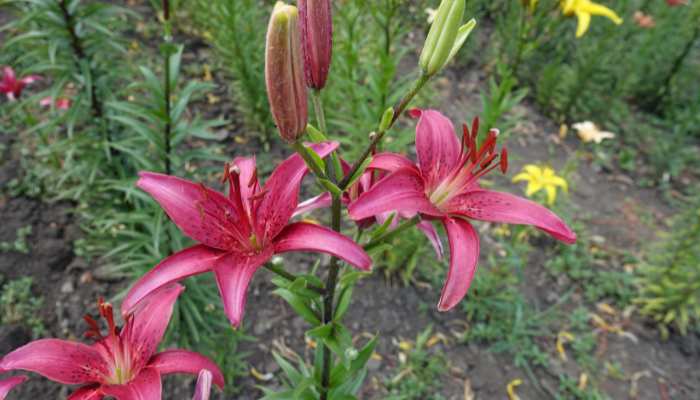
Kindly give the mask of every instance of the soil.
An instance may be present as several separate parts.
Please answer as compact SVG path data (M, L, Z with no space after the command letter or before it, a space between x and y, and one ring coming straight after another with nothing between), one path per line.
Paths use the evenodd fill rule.
M396 376L400 351L397 341L414 340L429 324L448 341L434 347L447 355L441 394L446 399L468 399L468 393L473 393L475 399L505 399L507 384L518 377L525 381L516 391L523 400L550 398L558 386L558 375L567 374L578 380L580 371L572 361L560 362L552 338L541 338L550 342L550 367L532 370L540 388L527 378L528 372L515 366L511 356L492 352L486 344L461 342L457 339L465 329L464 313L438 313L435 308L439 293L418 284L407 286L393 284L377 274L360 282L355 292L354 302L345 320L361 344L371 335L381 333L377 351L381 359L371 360L365 388L359 397L363 399L380 399L386 396L382 383ZM19 152L12 145L12 135L0 135L5 151L0 160L0 185L4 194L0 198L0 241L13 241L19 228L32 225L28 254L12 251L0 253L0 274L7 279L30 275L34 280L33 294L45 297L41 314L50 337L77 339L84 330L82 315L93 310L95 301L100 296L109 297L125 284L98 280L90 273L95 267L74 254L72 243L82 235L69 202L48 203L34 198L10 196L4 188L22 172ZM601 390L614 399L700 399L700 337L692 335L661 341L657 332L634 314L624 327L633 337L601 332L599 336L598 356L602 364L616 365L621 372L617 378L606 378L599 383ZM656 190L640 188L634 184L636 178L617 171L604 171L592 164L580 162L572 179L570 198L579 220L610 249L636 253L644 242L654 238L655 232L674 211ZM271 351L290 349L302 355L311 351L298 334L309 327L280 299L270 294L269 272L263 270L254 277L247 306L245 331L258 339L244 345L242 351L250 352L249 365L263 374L281 372L272 359ZM529 160L546 160L559 170L582 145L572 135L560 140L558 126L538 112L534 106L526 103L514 111L522 115L508 144L513 156L511 171L516 171ZM478 95L485 82L483 71L450 70L436 85L444 104L433 104L447 113L453 121L469 120L481 107ZM544 253L533 255L529 263L525 292L532 305L550 304L549 295L562 293L544 267ZM33 375L31 380L10 395L8 399L65 399L70 390ZM0 326L0 355L31 340L31 333L21 325ZM192 392L192 378L168 377L165 381L167 399L189 399ZM240 388L238 399L247 400L262 397L257 385L274 385L276 381L262 382L250 375L230 384ZM237 120L221 83L216 94L225 99L218 105L200 104L208 115L219 116L224 112L229 120ZM242 136L230 153L240 155L247 150L255 153L257 144L253 138ZM278 143L269 151L273 159L280 159L286 150ZM292 256L289 260L304 261L303 256ZM235 126L228 126L228 132L238 131ZM224 395L218 394L213 398L224 399Z

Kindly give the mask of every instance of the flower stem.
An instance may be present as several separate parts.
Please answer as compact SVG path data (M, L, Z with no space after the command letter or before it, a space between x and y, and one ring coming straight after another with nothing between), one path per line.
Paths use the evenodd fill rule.
M420 222L420 217L415 215L412 219L406 220L400 224L394 229L372 240L364 246L364 250L368 251L380 245L397 236L406 230L416 225Z
M314 160L312 156L309 152L309 149L304 146L300 141L295 141L297 142L292 143L292 146L297 153L301 156L307 165L317 176L319 178L327 179L325 171L321 170Z
M372 140L361 156L353 165L348 173L344 177L338 185L340 189L346 189L352 177L364 162L372 153L385 134L395 123L399 116L403 113L410 102L428 81L430 77L425 74L421 74L421 76L415 81L413 86L409 91L394 108L393 116L387 128L376 133Z
M323 319L323 323L327 324L333 321L334 307L333 308L335 291L340 265L337 257L332 257L330 261L329 270L326 283L326 290L324 296ZM332 357L330 348L323 343L323 352L321 400L327 400L330 380L330 374L332 367ZM333 195L331 207L332 214L331 227L336 232L340 232L341 202L339 196Z
M164 27L164 41L166 45L165 53L163 58L164 66L164 94L165 118L165 122L163 134L164 136L164 153L165 175L171 175L171 159L170 155L171 151L171 86L170 61L171 55L169 47L172 41L170 18L170 7L169 0L162 0Z
M280 266L276 265L272 263L266 263L264 266L265 268L283 278L291 282L296 281L299 277L296 275L285 270ZM307 282L306 285L307 288L316 292L322 295L326 292L324 288L320 287Z
M328 136L327 128L324 110L321 96L321 92L319 89L311 90L311 97L315 113L317 123L320 130L324 135ZM339 156L335 150L331 155L333 172L329 165L326 172L334 183L343 178L342 169Z

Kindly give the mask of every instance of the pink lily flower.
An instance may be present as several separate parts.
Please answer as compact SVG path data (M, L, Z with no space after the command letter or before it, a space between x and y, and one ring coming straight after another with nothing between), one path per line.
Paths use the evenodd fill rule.
M25 375L21 375L16 376L0 380L0 400L4 400L9 392L15 387L28 379ZM4 371L0 369L0 372L4 372Z
M71 101L69 98L61 97L55 99L49 96L43 98L39 101L39 105L43 107L49 107L53 106L59 110L68 110L71 106Z
M15 72L10 66L3 68L3 75L0 81L0 93L4 93L9 101L14 101L19 97L26 86L35 82L41 79L41 77L37 75L29 75L20 79L17 79Z
M151 195L185 234L200 243L176 253L164 260L135 284L125 298L124 305L128 309L148 293L162 286L194 275L212 271L215 275L223 301L225 313L234 327L239 327L243 316L247 289L254 273L275 254L296 251L314 251L334 255L363 270L370 269L371 260L361 247L345 236L324 227L305 222L288 223L298 204L298 196L302 179L308 170L301 156L296 154L280 163L262 188L258 179L254 157L238 157L224 170L224 180L228 181L230 188L228 197L203 185L179 178L148 172L141 172L137 186ZM314 151L324 158L339 146L335 142L313 145Z
M0 368L8 370L24 370L37 373L53 381L70 385L83 385L71 394L67 400L99 400L107 396L122 400L161 400L161 376L173 373L184 373L195 374L204 369L212 371L214 383L222 389L224 385L224 378L217 366L205 356L185 350L174 349L156 353L157 348L163 337L172 313L174 303L185 287L178 285L170 285L154 293L135 306L133 313L123 314L126 323L121 329L116 326L111 305L102 301L98 303L100 315L107 321L108 333L103 337L97 322L90 316L84 317L90 328L86 335L97 340L94 344L88 345L77 342L55 339L40 339L23 346L4 356L0 362Z
M194 395L193 400L209 400L211 391L212 379L212 373L208 370L205 369L200 371L197 381Z
M352 204L364 193L370 190L383 177L390 171L386 170L382 165L390 156L401 157L397 155L389 153L373 154L373 160L379 160L379 163L373 161L357 181L347 188L343 194L341 200L343 204L347 206ZM307 213L316 209L329 207L332 201L330 193L325 192L320 195L309 199L299 204L294 213L295 216ZM442 259L443 253L443 248L437 232L434 226L428 221L422 220L417 224L417 228L426 236L431 243L438 259ZM357 226L365 230L375 224L383 225L394 212L391 211L372 216L356 221ZM402 212L393 219L389 229L394 229L398 224L401 219L409 219L413 217L415 213ZM341 164L345 174L349 173L351 167L345 160L341 159Z
M500 154L496 152L497 131L493 130L481 146L477 147L478 120L473 124L471 136L465 125L461 144L456 135L452 124L443 114L433 110L413 110L411 114L419 119L416 131L417 165L403 156L392 154L377 155L373 160L374 167L393 171L348 207L351 218L358 220L393 210L410 213L420 213L423 218L441 220L447 232L450 248L450 266L438 306L439 311L449 311L465 296L473 278L479 256L479 238L469 219L493 222L532 225L566 243L575 243L576 235L559 217L539 204L510 194L482 189L478 184L478 179L499 166L504 174L507 169L507 153L504 148Z

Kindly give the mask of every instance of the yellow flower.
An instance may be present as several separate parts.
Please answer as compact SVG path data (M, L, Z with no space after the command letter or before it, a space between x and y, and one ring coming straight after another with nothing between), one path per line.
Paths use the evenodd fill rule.
M523 6L527 7L530 14L533 14L537 6L539 0L521 0L521 2L523 5Z
M590 142L594 142L598 144L607 139L611 139L615 137L615 134L610 132L602 131L591 121L583 121L585 122L576 123L571 126L576 129L581 140L586 143Z
M521 379L514 379L507 385L507 389L508 399L511 400L520 400L520 398L515 392L515 388L523 383Z
M555 203L557 191L556 188L560 187L566 192L568 192L568 184L566 180L561 177L556 175L554 170L548 167L541 167L530 164L524 167L522 172L518 174L513 178L513 182L526 181L528 184L525 192L526 196L530 197L541 190L545 190L547 194L547 202L550 206Z
M614 11L602 5L593 2L589 0L561 0L561 5L562 11L565 16L569 16L576 15L578 19L578 25L576 33L576 37L580 37L583 36L590 26L590 20L592 15L600 15L608 18L618 25L622 23L623 21Z

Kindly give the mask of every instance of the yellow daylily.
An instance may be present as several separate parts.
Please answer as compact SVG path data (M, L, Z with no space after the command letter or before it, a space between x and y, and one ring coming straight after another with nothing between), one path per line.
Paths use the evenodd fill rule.
M539 1L540 0L521 0L521 2L523 5L523 6L527 7L529 12L532 14L533 14L536 8Z
M524 166L522 171L513 178L512 182L517 182L524 181L528 183L525 192L526 196L530 197L541 190L545 190L547 194L547 202L550 206L555 203L557 191L557 187L561 187L566 192L568 192L568 183L564 178L557 176L554 170L548 167L540 167L536 165L531 164Z
M582 141L586 143L590 142L594 142L597 144L601 143L604 139L611 139L615 137L615 134L610 132L600 130L593 122L589 121L584 121L582 122L573 124L572 126L578 133L578 135Z
M622 23L623 21L614 11L607 7L593 2L589 0L562 0L561 5L562 11L565 16L571 16L576 15L578 19L578 25L576 33L576 37L580 37L583 36L590 26L590 20L592 15L600 15L608 18L618 25Z
M508 399L511 400L520 400L520 398L515 392L515 388L523 383L524 382L520 379L515 379L508 383L507 388Z

